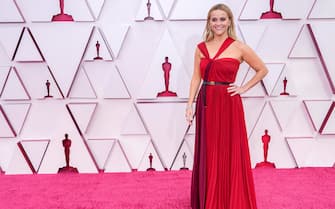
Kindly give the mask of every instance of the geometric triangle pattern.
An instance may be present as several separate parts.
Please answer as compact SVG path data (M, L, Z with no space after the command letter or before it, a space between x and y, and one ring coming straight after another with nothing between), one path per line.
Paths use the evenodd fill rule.
M38 173L41 164L47 150L50 140L23 140L17 143L20 149L22 154L25 158L33 173Z
M319 23L309 24L307 25L311 34L314 43L316 48L322 65L326 75L329 81L329 83L332 89L333 93L335 93L335 71L333 70L335 66L335 62L332 56L331 56L335 51L334 46L335 48L335 44L332 42L327 42L324 40L331 38L335 35L334 23L330 22L331 23Z
M252 165L253 168L258 163L264 161L263 152L263 144L261 138L264 134L264 130L268 129L268 133L271 137L271 140L268 152L268 161L276 164L276 168L294 168L297 166L295 160L282 132L277 119L269 103L267 103L261 112L260 117L254 129L249 138L249 143Z
M285 136L296 137L301 136L308 137L312 137L314 134L314 129L312 125L308 119L308 115L302 102L292 100L288 99L284 99L282 100L270 101L271 106L275 113L276 117L279 122L282 132Z
M16 134L16 135L20 135L23 125L24 124L30 109L31 105L30 103L9 103L7 104L3 104L2 107L3 110L13 128ZM1 133L3 133L2 130Z
M333 1L329 0L316 0L312 8L308 17L310 19L326 19L335 18L334 9L335 9L335 5Z
M286 138L294 156L296 160L298 167L333 167L335 160L335 158L333 150L335 149L335 142L332 136L320 136L315 139L311 138L306 138L302 137L296 138Z
M325 134L335 134L335 103L334 101L328 111L324 121L323 122L320 128L320 133Z
M87 2L91 12L92 12L95 19L96 20L100 17L101 11L105 2L105 0L88 0Z
M289 58L316 58L317 56L316 50L314 45L309 44L314 42L313 41L312 38L308 30L307 26L304 25L301 30L293 47L289 55Z
M0 137L3 138L12 138L16 137L15 129L14 129L9 120L7 116L4 111L2 106L0 106Z
M114 58L116 58L118 57L124 42L125 42L126 37L130 27L130 25L126 24L119 24L111 23L107 23L101 26L101 32L103 36L108 44L109 50L110 51L112 52Z
M164 13L165 18L168 18L171 13L171 10L176 1L177 0L158 0L158 1L161 6Z
M35 62L40 61L44 61L43 57L41 54L40 50L39 50L35 40L29 28L24 28L24 30L22 32L21 37L18 43L13 59L15 61L23 62L26 61L33 61Z
M109 48L99 29L95 27L94 27L89 41L88 46L85 53L84 58L85 61L92 61L97 60L95 61L104 60L111 60L113 59L109 51Z
M148 18L150 20L158 20L162 21L163 19L163 17L160 11L160 7L159 2L158 0L154 0L149 3L148 2L147 0L142 0L140 6L140 7L136 16L136 21L141 21L148 20L145 18Z
M304 103L314 127L314 130L321 133L321 127L326 125L327 121L327 120L330 116L326 117L327 113L329 114L330 113L331 115L331 112L329 111L332 104L332 101L328 100L305 100Z
M109 62L101 62L97 63L91 62L85 62L85 70L89 80L91 82L95 92L96 92L98 97L107 98L116 98L121 99L119 98L125 99L130 98L129 93L121 76L117 67L113 63Z
M25 22L23 16L22 18L21 12L17 6L15 1L11 0L3 0L1 1L0 14L0 23L9 23L7 22L16 23L20 23Z
M106 163L111 154L111 152L112 150L115 145L115 139L88 139L87 142L91 150L98 165L100 170L103 171L105 171L106 165Z
M133 106L130 111L121 130L121 134L126 135L146 135L147 133L146 128L145 128L142 120L136 107L137 106Z
M20 62L15 65L18 74L21 79L24 86L32 99L40 99L38 100L50 98L57 99L62 99L63 97L58 87L58 84L45 62ZM47 97L49 91L49 96L53 97Z
M234 15L237 39L252 48L263 61L270 72L263 80L242 95L243 106L251 159L253 168L264 158L262 137L266 129L271 137L267 159L279 168L291 168L313 166L330 166L334 165L335 107L335 58L335 47L333 39L335 35L335 5L333 0L292 0L289 4L284 1L274 1L272 10L281 14L281 18L265 20L262 14L271 10L271 2L254 0L239 1L231 0L151 0L143 0L130 4L113 1L97 0L64 1L64 13L72 16L73 21L52 21L53 17L61 12L60 1L26 0L2 0L0 9L0 170L8 174L55 174L66 162L63 144L64 134L68 134L71 140L70 165L77 168L80 173L147 171L150 167L160 171L169 170L192 169L195 141L195 123L188 124L184 116L189 93L189 88L194 69L194 54L197 44L201 42L208 10L213 4L222 3L229 5ZM235 85L245 85L257 72L243 61L236 76ZM167 85L170 92L175 92L176 96L163 97L157 94L166 90Z
M86 71L82 68L80 68L76 75L76 76L71 86L68 98L78 98L85 99L83 98L90 99L96 99L97 97L96 93L93 88L92 84L87 75Z
M86 133L87 131L87 127L88 127L94 113L96 109L98 104L96 103L68 103L67 106L73 119L75 124L77 124L78 127L81 133Z
M182 61L178 55L178 51L168 31L165 31L157 48L150 67L142 86L139 97L145 99L151 99L156 98L158 93L164 91L166 88L164 84L166 82L165 79L168 79L168 90L176 93L178 97L184 98L188 98L188 86L185 81L189 81L190 80L184 68ZM170 68L166 69L163 67L166 62L171 63ZM165 71L169 72L168 73L168 77L165 77Z
M132 170L129 162L122 147L118 141L116 141L108 157L105 167L105 172L131 172Z
M31 98L23 84L22 80L19 76L15 67L12 67L10 71L1 93L1 98L5 100L30 100L30 98Z

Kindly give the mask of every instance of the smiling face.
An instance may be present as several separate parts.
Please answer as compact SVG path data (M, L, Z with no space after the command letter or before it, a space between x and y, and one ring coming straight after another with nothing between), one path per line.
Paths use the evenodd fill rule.
M212 31L214 36L221 36L227 34L227 31L231 23L231 22L227 13L223 10L220 10L219 9L211 11L210 16L208 22L210 30Z
M227 5L223 4L215 4L208 12L207 17L207 21L204 33L204 40L207 41L213 40L215 36L227 35L233 39L237 39L235 30L233 14L231 10Z

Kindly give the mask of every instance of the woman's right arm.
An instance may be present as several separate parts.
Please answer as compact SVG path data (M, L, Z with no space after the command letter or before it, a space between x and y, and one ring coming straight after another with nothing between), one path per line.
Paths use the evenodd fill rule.
M186 120L187 120L189 124L191 124L193 119L193 108L192 108L195 97L198 91L201 80L200 65L201 54L198 48L198 46L195 51L194 62L194 69L192 77L190 84L189 95L188 104L187 102L185 117L186 115Z

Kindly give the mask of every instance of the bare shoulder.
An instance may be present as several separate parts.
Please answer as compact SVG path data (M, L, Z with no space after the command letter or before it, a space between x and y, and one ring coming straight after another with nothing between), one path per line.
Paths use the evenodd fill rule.
M246 44L239 40L235 40L234 44L236 48L237 48L241 51L244 52L252 49Z

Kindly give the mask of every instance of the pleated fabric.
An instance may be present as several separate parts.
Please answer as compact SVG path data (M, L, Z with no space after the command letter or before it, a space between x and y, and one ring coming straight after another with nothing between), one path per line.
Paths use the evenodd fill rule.
M242 101L240 95L231 96L227 91L228 85L203 85L200 90L197 100L196 111L196 131L194 163L192 178L191 195L191 205L193 209L256 209L256 201L254 185L251 167L247 136ZM231 38L227 38L222 45L214 57L210 58L204 41L197 46L205 57L201 59L200 67L201 71L201 75L204 81L234 82L239 68L240 62L233 58L216 58L235 41Z

